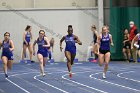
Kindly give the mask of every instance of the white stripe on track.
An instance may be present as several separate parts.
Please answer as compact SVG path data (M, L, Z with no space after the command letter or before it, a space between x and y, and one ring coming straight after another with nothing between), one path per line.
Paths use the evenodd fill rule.
M89 77L99 81L107 83L113 85L120 87L125 88L129 90L135 91L140 93L140 90L139 90L129 87L115 83L114 83L104 80L93 77L93 75L95 75L103 72L97 72L99 73L91 74Z
M65 76L67 76L68 74L66 74L61 77L66 80L82 86L86 87L93 90L97 91L102 93L109 93L98 89L69 79L65 78ZM79 72L79 73L86 73L86 72L89 72L89 71L85 71L85 72ZM74 74L77 74L77 73L74 73ZM90 71L91 72L91 71Z

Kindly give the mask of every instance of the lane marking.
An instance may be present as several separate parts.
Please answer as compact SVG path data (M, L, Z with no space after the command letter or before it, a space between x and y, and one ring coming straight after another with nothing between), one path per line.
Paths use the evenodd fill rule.
M138 80L128 78L121 76L122 74L127 73L133 73L135 71L128 71L130 72L125 72L117 74L118 77L124 79L136 82L140 83L140 81Z
M4 90L0 89L0 93L5 93Z
M140 92L140 90L139 90L129 87L115 83L110 82L105 80L99 79L95 77L92 76L95 75L102 73L103 72L97 72L99 73L91 74L89 77L99 81L107 83L113 85L124 88L138 92Z
M5 78L6 80L17 87L23 91L27 93L31 93L29 91L20 86L9 79L7 78ZM9 77L16 76L17 75L21 75L21 74L13 74L15 75L10 75ZM24 74L30 74L28 73L22 73L22 75ZM30 72L33 73L38 73L36 72Z
M93 87L80 83L66 78L64 77L68 75L69 74L66 74L61 77L66 80L74 83L88 88L102 93L109 93L104 91L103 91ZM81 73L86 73L87 71L83 72L78 72ZM78 73L73 73L76 74ZM91 72L91 71L90 70L90 72Z
M66 91L52 85L43 81L39 79L36 78L40 76L41 75L37 75L33 77L35 78L34 79L38 81L51 87L56 89L65 93L70 93ZM61 71L63 72L58 72L60 73L69 72L67 71ZM89 71L85 71L84 74L86 72L93 72L91 70ZM76 73L84 73L83 72L84 71L80 72L82 71ZM47 74L51 74L53 73L49 73ZM108 92L104 92L102 93L106 93ZM88 90L88 92L89 92L89 91Z
M8 81L22 90L27 93L31 93L30 92L20 86L7 78L5 79ZM13 77L19 75L24 75L32 73L41 73L39 72L29 72L31 73L27 72L29 73L16 74L8 76L11 77ZM50 84L47 85L50 86L61 91L65 93L70 93L68 92L67 92L54 86ZM43 83L41 80L37 79L35 79L35 77L33 78L36 80ZM68 71L64 71L62 72L56 72L57 73L63 73ZM44 84L47 84L45 81ZM51 74L53 73L49 73L47 74ZM39 76L40 76L40 75L39 74ZM55 73L55 72L54 72L54 73Z
M16 86L27 93L31 93L7 78L5 79L8 80L10 83L14 84ZM31 73L39 73L38 70L35 69L31 69L32 68L24 67L29 69L33 71L37 71L37 72L31 72ZM14 74L14 75L10 75L10 78L11 76L24 75L24 74L29 74L30 73ZM68 71L60 72L60 73L68 72ZM48 73L48 74L52 74L52 73ZM103 93L107 93L107 92L103 92ZM68 92L65 92L68 93ZM84 69L85 70L85 69ZM90 71L91 72L91 71ZM55 73L55 72L54 72ZM59 72L58 72L59 73ZM40 81L41 81L41 80ZM45 82L46 83L46 82Z
M54 86L41 80L37 79L38 76L39 76L41 75L37 75L33 77L35 78L34 79L42 83L51 87L60 91L64 93L70 93L66 91Z
M26 93L31 93L29 91L25 89L13 82L7 78L5 79L10 82L10 83L14 85L25 92Z
M18 78L29 84L34 87L37 88L46 93L51 93L46 90L37 86L37 85L30 82L24 79L17 76L16 77Z

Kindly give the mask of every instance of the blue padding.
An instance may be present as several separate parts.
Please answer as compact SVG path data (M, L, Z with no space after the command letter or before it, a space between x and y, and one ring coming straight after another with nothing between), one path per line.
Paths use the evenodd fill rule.
M137 61L140 62L140 58L139 57Z
M89 62L90 62L95 59L93 58L88 58Z
M52 59L51 58L50 63L54 63L54 59Z
M74 62L78 62L78 58L76 58L75 57Z
M18 62L23 63L31 63L31 61L29 60L21 60Z

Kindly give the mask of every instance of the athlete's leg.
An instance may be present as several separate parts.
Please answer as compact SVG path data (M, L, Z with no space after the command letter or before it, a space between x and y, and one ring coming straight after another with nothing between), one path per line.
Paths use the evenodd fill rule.
M13 60L8 60L7 67L8 65L8 69L12 70Z
M71 54L71 65L73 65L76 54Z
M71 72L71 53L69 51L65 51L65 55L67 59L67 63L68 71Z
M122 51L123 53L124 59L127 60L127 58L126 49L124 47Z
M131 57L130 49L127 49L127 54L128 58L127 56L129 62Z
M45 68L46 60L47 62L47 57L44 57L43 60L43 65Z
M108 65L110 61L110 52L107 52L105 55L105 63L103 75L103 78L107 78L105 76L108 69Z
M8 58L6 56L2 56L3 68L4 72L6 77L8 77L7 72L7 68Z
M44 74L44 70L43 61L43 55L41 54L37 54L38 59L40 63L40 71L42 75Z
M104 62L104 54L101 54L101 52L98 56L99 62L99 66L102 66Z
M72 78L72 71L71 73L72 65L72 59L71 61L72 57L71 59L71 53L69 51L65 51L65 55L67 59L67 66L69 73L69 77Z
M50 61L52 57L52 56L50 48L48 51L49 57Z
M27 46L24 44L23 45L22 57L22 60L24 60L26 54L26 50Z
M33 53L32 46L33 45L29 44L28 48L30 56L30 61L33 62L34 62L32 59Z

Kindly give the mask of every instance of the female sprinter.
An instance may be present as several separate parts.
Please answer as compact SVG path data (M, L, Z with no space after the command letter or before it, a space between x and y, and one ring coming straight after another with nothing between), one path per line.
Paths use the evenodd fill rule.
M35 55L35 48L36 42L38 44L38 48L37 57L40 63L40 71L42 76L45 76L44 69L47 59L48 55L48 47L50 47L50 44L48 39L45 35L45 31L44 30L40 30L39 33L39 37L34 41L33 48L33 55Z
M110 60L110 42L112 46L114 45L112 39L112 35L110 35L107 27L105 26L102 27L102 32L99 36L97 41L99 45L98 53L100 54L98 55L99 61L99 65L102 66L105 60L105 64L103 74L103 79L107 78L106 77L106 73L108 69L108 65Z
M25 32L23 34L23 50L22 55L22 59L23 61L26 55L26 49L28 48L30 56L30 60L32 64L34 61L32 59L32 46L31 42L32 38L32 34L31 30L32 30L31 26L27 25L26 29L25 27Z
M63 48L62 47L62 43L65 39L66 44L65 51L65 55L67 59L67 66L69 73L69 77L72 78L72 74L71 70L73 63L74 60L76 55L76 48L75 43L79 43L77 44L82 45L82 43L78 38L77 36L73 34L73 30L72 25L69 25L68 28L68 32L67 30L68 34L68 35L62 37L62 39L60 41L60 48L61 52Z
M13 59L13 54L14 46L13 42L10 38L10 33L8 32L7 31L4 35L4 39L1 45L2 47L2 55L1 56L3 64L3 68L5 75L6 79L8 77L7 70L7 68L11 70L12 69Z

